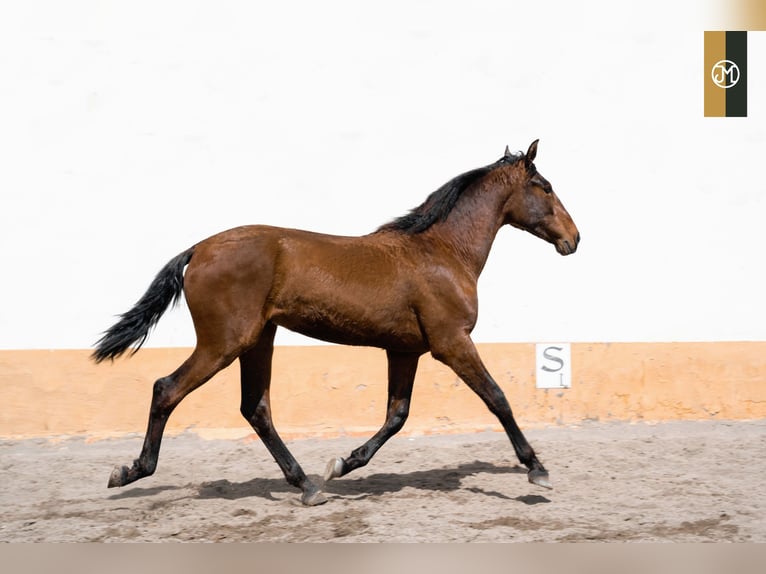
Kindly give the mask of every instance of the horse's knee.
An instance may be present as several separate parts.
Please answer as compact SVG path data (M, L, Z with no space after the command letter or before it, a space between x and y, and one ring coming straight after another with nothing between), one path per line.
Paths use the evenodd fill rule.
M251 425L257 433L260 436L272 429L272 425L270 407L266 402L262 401L256 405L250 402L243 402L240 407L240 411L242 415Z
M255 410L253 417L253 424L255 427L257 432L261 434L271 430L272 427L270 410L269 407L262 404L260 404Z
M498 416L507 415L512 415L510 404L501 388L495 384L490 386L490 387L479 394L493 414Z
M249 401L245 401L243 400L240 405L240 412L243 417L249 422L250 422L255 412L256 405Z

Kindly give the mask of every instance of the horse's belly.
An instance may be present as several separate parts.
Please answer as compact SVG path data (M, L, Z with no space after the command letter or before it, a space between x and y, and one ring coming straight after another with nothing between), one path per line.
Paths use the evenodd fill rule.
M308 312L304 311L299 315L291 313L277 313L270 319L275 323L288 329L316 339L339 344L377 347L393 350L411 352L425 352L427 348L415 317L398 316L393 314L373 313L368 309L353 317L341 314L336 311L323 311L319 309L314 309Z

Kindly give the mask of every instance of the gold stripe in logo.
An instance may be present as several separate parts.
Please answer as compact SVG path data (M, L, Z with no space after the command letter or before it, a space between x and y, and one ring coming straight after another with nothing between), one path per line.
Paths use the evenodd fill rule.
M717 63L726 59L726 32L722 31L704 31L704 117L726 117L726 90L718 86L715 81L714 74L714 69Z

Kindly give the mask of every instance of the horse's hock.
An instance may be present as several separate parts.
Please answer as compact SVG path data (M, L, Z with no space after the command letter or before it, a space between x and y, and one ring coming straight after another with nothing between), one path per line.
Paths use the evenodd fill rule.
M572 343L572 387L568 389L537 389L535 385L535 350L533 344L484 344L478 346L485 363L504 391L522 428L556 425L575 425L583 421L744 420L766 418L766 342L710 342L706 343ZM54 350L0 351L0 438L81 435L95 439L143 432L152 385L160 373L170 372L190 353L189 349L146 348L130 360L97 367L89 359L87 350ZM271 398L275 422L285 438L354 435L366 436L377 430L384 417L386 405L385 352L373 349L335 346L276 347ZM450 370L428 357L421 358L409 417L402 433L419 434L502 430L483 404ZM190 430L206 436L249 436L253 432L240 413L239 373L236 363L187 397L171 416L167 428L172 434Z

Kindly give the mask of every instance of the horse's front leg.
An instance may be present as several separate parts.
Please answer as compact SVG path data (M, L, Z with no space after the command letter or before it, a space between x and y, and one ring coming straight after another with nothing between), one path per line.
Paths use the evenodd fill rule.
M445 345L432 348L432 353L435 358L448 366L481 398L492 413L499 419L509 438L520 462L528 468L528 481L544 488L552 488L547 471L539 460L516 422L509 404L502 390L486 369L472 341L468 335L449 340Z
M413 384L420 354L398 353L388 351L387 355L388 359L388 397L386 418L382 427L374 436L361 446L353 451L348 458L335 458L330 460L327 465L324 478L327 481L344 475L367 464L384 443L402 428L408 416Z

